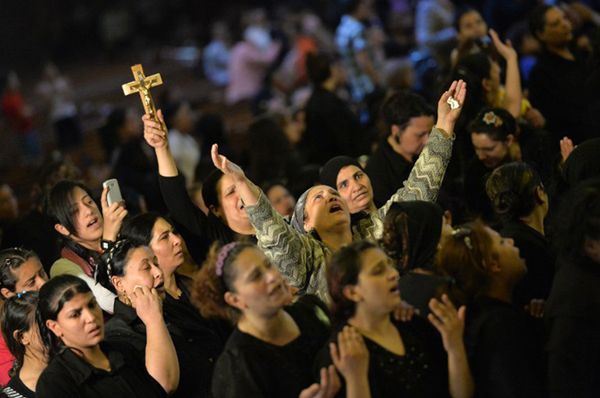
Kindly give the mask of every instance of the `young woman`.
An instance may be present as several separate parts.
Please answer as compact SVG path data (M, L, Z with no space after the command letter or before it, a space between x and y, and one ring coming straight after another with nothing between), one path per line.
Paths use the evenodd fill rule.
M37 255L32 251L21 248L11 248L0 251L0 294L3 300L8 300L16 295L28 291L38 291L41 286L48 280L46 273ZM9 371L13 366L14 356L4 340L3 336L0 336L0 385L5 386L10 380Z
M128 213L121 203L114 203L109 207L107 201L108 187L103 190L101 199L102 207L102 212L98 208L88 188L81 183L65 180L56 184L49 193L45 205L45 212L52 220L55 230L62 240L63 246L61 253L62 257L53 264L50 273L51 277L67 274L79 277L87 283L104 312L112 313L115 295L95 282L94 277L101 253L116 239L123 220Z
M398 322L393 319L392 314L401 302L398 284L399 275L393 262L376 244L366 241L358 241L341 249L332 259L327 272L330 293L333 301L332 311L339 327L349 325L355 328L365 339L369 355L369 384L373 397L411 397L415 396L438 397L450 395L454 397L471 397L473 388L464 345L462 339L465 311L464 307L457 311L445 295L441 302L433 298L429 304L432 313L427 317L443 337L441 342L430 324L415 316L410 322ZM320 359L326 364L329 360L326 355Z
M12 377L9 383L2 391L10 397L19 398L34 398L38 379L47 365L47 353L42 341L36 321L36 311L38 298L37 292L21 292L5 301L0 314L0 323L3 337L9 350L15 359L12 371Z
M195 281L193 293L195 302L204 316L217 316L236 322L236 327L215 367L212 388L213 396L223 398L244 396L261 397L333 397L339 389L339 381L333 365L320 370L320 384L312 384L311 368L316 355L325 342L329 333L329 319L323 304L313 296L305 296L290 306L292 297L288 287L281 275L262 252L256 246L246 243L230 243L218 249L214 248ZM368 386L358 384L366 379L349 370L349 383L356 382L355 391L368 394ZM366 369L363 365L355 369Z
M384 231L382 241L382 247L394 262L401 276L399 283L402 299L415 308L421 316L425 317L430 313L429 303L432 298L441 298L443 293L449 293L451 286L451 280L437 272L435 265L435 256L441 239L452 230L441 209L437 204L423 201L409 201L392 204L384 221Z
M520 307L529 306L532 300L547 299L552 284L556 260L549 242L545 236L545 220L549 207L549 199L538 173L530 166L523 162L511 162L495 169L488 178L486 184L486 191L495 213L502 221L501 235L513 240L527 266L527 273L515 287L513 301L515 305Z
M147 337L145 356L141 355L130 345L104 342L104 324L102 312L88 286L82 279L69 275L61 275L52 279L40 289L38 309L41 334L50 356L49 364L40 377L37 385L36 396L41 398L90 397L106 396L113 397L165 397L176 390L179 379L179 367L175 350L162 316L158 294L155 288L151 290L144 286L136 286L130 297L138 315L146 325Z
M443 272L452 277L468 308L468 314L465 330L465 342L475 383L477 396L494 397L512 397L523 396L532 397L545 396L543 381L542 338L536 335L532 321L523 310L512 305L513 289L526 272L525 265L511 239L502 238L497 232L479 223L471 223L455 230L443 240L438 253L438 265Z
M151 249L145 245L128 240L120 240L104 255L99 279L102 284L117 294L114 314L106 326L106 341L115 342L130 343L143 355L146 344L146 327L137 314L131 297L137 285L150 289L156 289L163 301L165 296L163 274ZM198 330L193 334L184 332L193 318L188 319L184 323L180 318L170 316L171 306L165 305L163 309L164 317L179 360L181 377L175 397L208 397L210 392L210 383L214 363L222 350L224 342L217 333L208 328L203 329L204 333Z

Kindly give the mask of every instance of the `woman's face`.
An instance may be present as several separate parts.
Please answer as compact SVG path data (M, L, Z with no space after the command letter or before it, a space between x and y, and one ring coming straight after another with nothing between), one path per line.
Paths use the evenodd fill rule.
M160 294L164 294L163 283L163 272L158 266L158 262L151 249L145 246L134 248L130 252L125 267L123 276L118 277L116 276L112 277L112 283L120 294L130 297L136 286L143 286L150 289L155 288Z
M70 238L79 243L93 243L98 241L102 238L103 228L103 220L102 215L95 202L84 190L79 187L75 187L72 192L71 197L71 211L73 223L76 231L69 231L71 234Z
M519 281L527 271L525 261L520 256L519 249L514 244L514 240L510 238L503 238L498 232L488 227L484 227L492 240L492 250L496 257L500 265L500 272L504 275L504 279L509 281L513 284Z
M305 231L310 231L312 228L321 233L342 224L349 226L350 220L350 214L346 203L337 191L329 186L320 185L311 188L307 196L305 204L305 218L304 227Z
M217 214L224 219L229 228L238 233L245 235L250 235L254 233L254 229L251 224L245 210L240 196L236 189L235 182L231 176L223 175L217 184L218 194L220 202L220 209L217 210Z
M152 238L150 242L150 246L158 261L159 266L165 274L172 274L184 261L184 257L183 241L180 235L174 229L172 225L162 218L158 218L156 221L152 230Z
M492 139L488 134L475 132L471 134L471 140L477 157L487 168L492 169L498 166L508 157L510 141L500 141Z
M351 214L369 210L372 206L373 198L373 189L368 175L361 169L353 165L349 165L340 169L336 179L336 184L337 190L346 203L349 209Z
M37 257L31 257L19 267L13 271L15 278L15 293L26 291L39 291L40 287L49 279L40 261Z
M49 329L58 337L63 341L64 345L78 349L83 350L94 347L102 341L104 336L104 326L102 312L93 295L90 291L86 293L77 293L72 299L65 303L58 315L56 320L48 320L46 323Z
M226 301L243 312L249 312L257 315L268 316L274 314L291 301L291 295L288 286L279 272L261 250L251 247L240 252L232 265L235 269L235 279L233 283L234 292L226 292Z
M284 186L280 185L275 185L268 190L267 195L274 208L280 215L284 216L291 216L294 210L295 202L294 198Z
M360 256L361 268L358 278L358 282L354 287L352 300L356 302L358 306L365 306L367 310L379 313L383 313L392 312L401 302L399 287L398 286L399 274L392 260L379 248L372 248L364 251Z
M483 38L487 35L487 25L478 11L473 10L462 15L459 22L459 29L458 36L459 40L463 42L467 40L475 40Z

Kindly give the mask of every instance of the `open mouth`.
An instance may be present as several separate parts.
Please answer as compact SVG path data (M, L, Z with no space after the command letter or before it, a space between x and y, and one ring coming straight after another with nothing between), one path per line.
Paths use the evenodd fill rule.
M283 282L281 282L274 286L268 294L270 296L277 294L283 291L284 287L284 286Z
M335 213L343 211L342 206L338 204L335 204L331 206L329 210L329 213Z
M97 224L99 220L97 217L94 217L87 225L87 227L89 227L93 226Z
M399 294L399 287L398 285L394 285L391 289L390 287L390 292L394 294Z

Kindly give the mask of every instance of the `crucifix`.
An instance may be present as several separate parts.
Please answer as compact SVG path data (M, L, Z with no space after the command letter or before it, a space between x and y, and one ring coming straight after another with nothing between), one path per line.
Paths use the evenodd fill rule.
M131 68L135 80L131 82L122 85L122 88L125 95L129 95L134 93L139 92L142 103L144 107L145 113L149 115L153 120L162 124L164 129L167 130L163 123L161 123L156 114L156 108L153 99L149 90L152 88L163 84L162 79L160 74L155 74L145 77L142 65L140 64L135 64Z

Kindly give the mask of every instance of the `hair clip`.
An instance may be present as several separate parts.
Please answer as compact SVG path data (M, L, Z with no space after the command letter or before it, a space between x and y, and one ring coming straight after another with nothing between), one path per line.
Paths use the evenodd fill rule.
M26 293L28 293L28 291L23 290L23 291L16 293L16 297L19 299L23 298Z
M452 231L452 237L456 239L462 239L466 247L472 252L473 248L472 242L470 236L472 230L468 228L462 227L463 228L459 228Z
M485 113L482 120L485 124L490 125L494 125L494 127L498 127L502 126L503 122L503 120L492 111L490 111Z
M223 275L224 265L226 260L230 253L238 244L238 242L232 242L225 245L220 249L216 262L215 267L215 271L216 275L220 277Z

